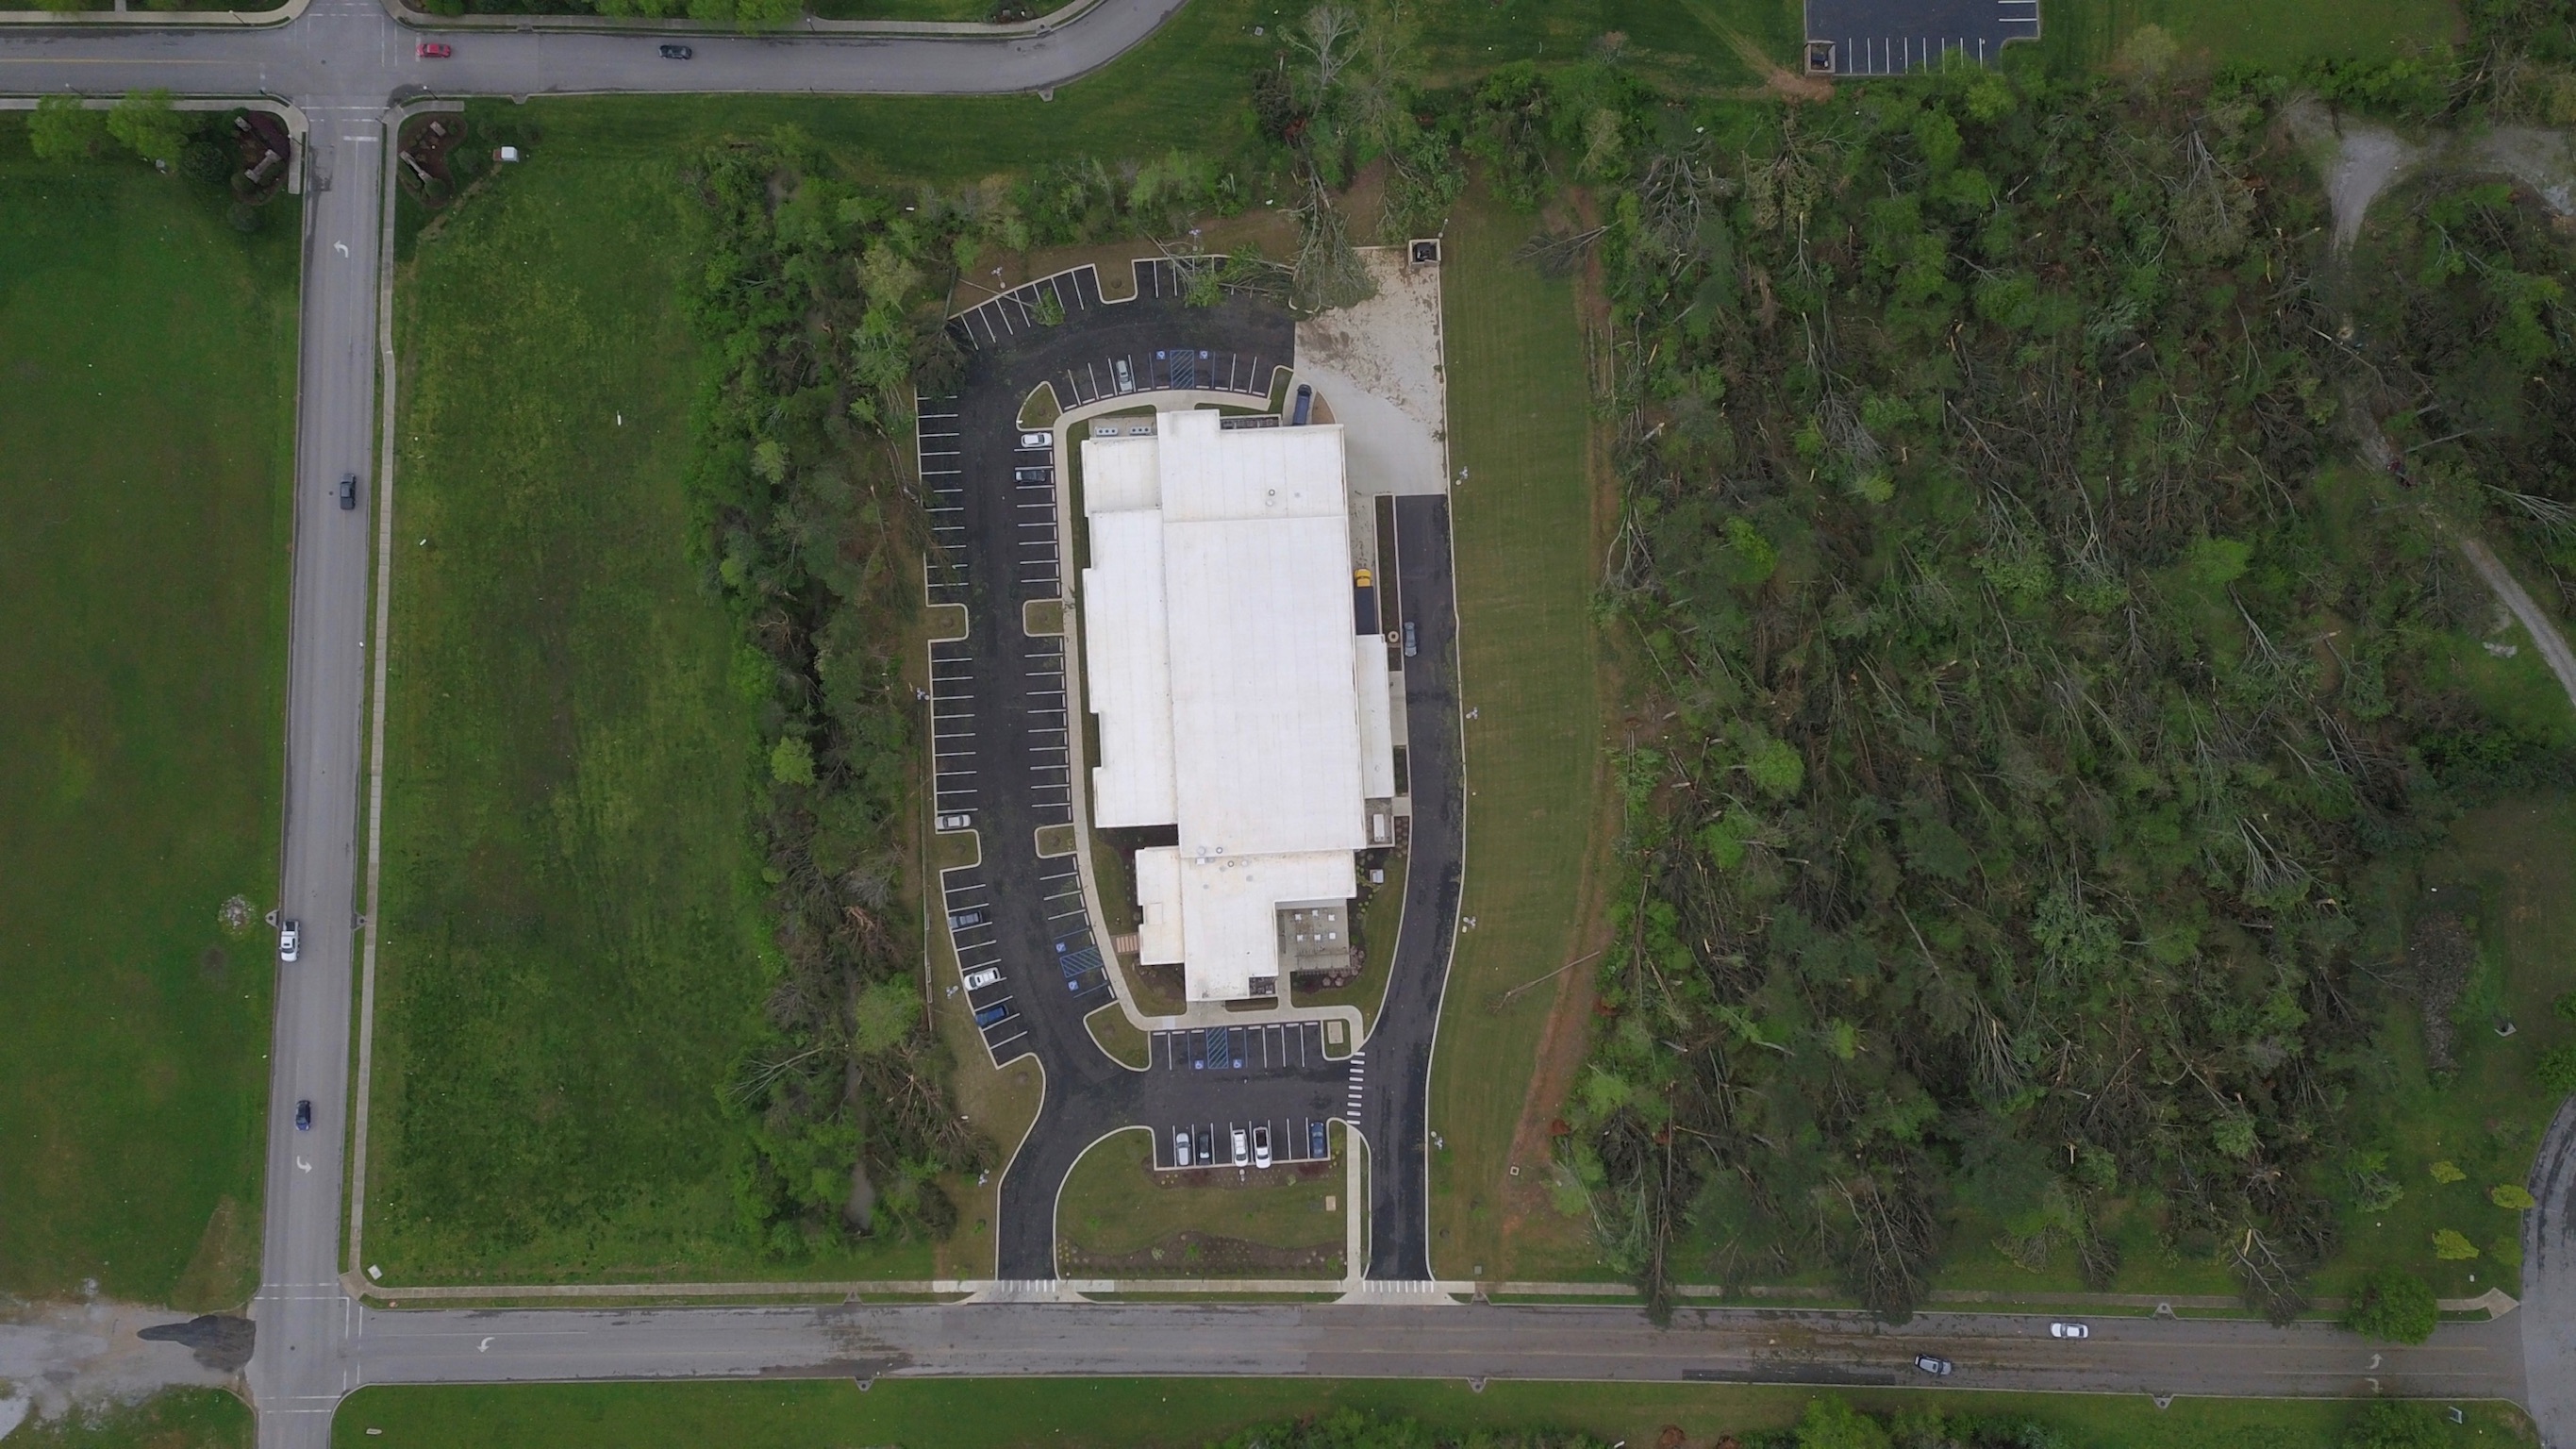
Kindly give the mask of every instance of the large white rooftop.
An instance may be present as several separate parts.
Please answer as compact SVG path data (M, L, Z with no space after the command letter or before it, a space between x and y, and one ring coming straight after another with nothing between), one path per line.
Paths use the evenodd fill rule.
M1092 773L1094 822L1102 827L1176 826L1177 848L1139 853L1138 876L1145 960L1183 962L1191 999L1239 999L1277 971L1276 906L1347 899L1356 878L1351 853L1370 845L1364 800L1391 793L1391 737L1383 645L1354 640L1349 510L1339 426L1223 430L1213 410L1165 413L1155 435L1086 441L1082 467L1092 558L1081 579L1089 708L1099 716L1101 763Z

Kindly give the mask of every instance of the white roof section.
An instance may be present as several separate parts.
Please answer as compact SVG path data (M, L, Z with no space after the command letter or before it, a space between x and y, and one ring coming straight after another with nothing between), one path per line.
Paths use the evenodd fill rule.
M1193 1000L1239 999L1279 971L1276 911L1281 903L1343 902L1356 888L1353 852L1369 846L1364 800L1393 794L1390 708L1383 646L1353 638L1350 519L1340 427L1223 429L1214 410L1166 413L1153 436L1086 441L1082 461L1092 560L1081 576L1089 707L1100 716L1101 764L1092 772L1095 821L1105 827L1176 825L1177 847L1137 853L1140 943L1146 962L1182 961Z
M1166 516L1164 555L1172 684L1172 733L1179 813L1179 846L1185 859L1364 847L1346 514L1338 509L1326 516L1185 522Z
M1180 952L1159 958L1149 949L1142 959L1159 964L1176 959L1183 961L1191 1000L1236 1000L1250 996L1255 977L1274 977L1279 973L1278 912L1282 904L1345 903L1356 891L1355 857L1348 851L1309 852L1194 862L1169 849L1138 851L1139 896L1148 920L1177 914ZM1157 891L1170 889L1170 898L1146 897L1149 874ZM1160 857L1149 872L1146 857Z
M1100 715L1100 763L1092 775L1094 819L1102 827L1171 825L1177 819L1171 673L1164 622L1166 607L1162 514L1148 509L1095 515L1091 521L1090 544L1093 566L1084 572L1089 704Z

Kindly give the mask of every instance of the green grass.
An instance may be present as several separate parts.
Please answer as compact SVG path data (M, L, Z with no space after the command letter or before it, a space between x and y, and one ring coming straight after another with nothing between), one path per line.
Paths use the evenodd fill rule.
M345 1402L334 1423L339 1449L587 1449L633 1449L721 1443L739 1449L822 1449L826 1446L900 1443L908 1449L1111 1449L1202 1445L1254 1424L1347 1408L1416 1418L1451 1433L1547 1426L1586 1430L1609 1441L1652 1445L1667 1424L1702 1446L1723 1434L1790 1423L1813 1395L1811 1390L1702 1384L1489 1382L1481 1393L1453 1381L1240 1379L1033 1379L950 1381L882 1378L865 1394L849 1381L475 1387L368 1387ZM2351 1408L2339 1402L2179 1399L2160 1412L2143 1397L1858 1391L1846 1395L1858 1405L1881 1410L1933 1404L1947 1411L2019 1412L2046 1418L2088 1449L2330 1449ZM2518 1412L2473 1404L2467 1425L2449 1432L2462 1445L2527 1443Z
M1320 1171L1278 1165L1265 1172L1232 1169L1164 1173L1152 1169L1152 1144L1144 1131L1117 1132L1088 1150L1065 1180L1058 1202L1058 1234L1066 1247L1082 1254L1121 1256L1161 1252L1160 1258L1119 1268L1115 1275L1339 1276L1346 1235L1347 1176L1339 1150ZM1331 1249L1329 1265L1286 1270L1218 1261L1184 1242L1185 1233L1211 1235L1280 1250ZM1094 1276L1094 1269L1073 1267L1068 1268L1078 1276Z
M1463 703L1479 713L1466 727L1467 825L1464 913L1479 923L1458 937L1435 1057L1430 1121L1448 1145L1433 1156L1433 1269L1451 1276L1575 1276L1593 1271L1588 1229L1533 1203L1549 1169L1543 1154L1510 1177L1512 1142L1555 989L1543 984L1503 1003L1504 992L1552 972L1578 954L1587 856L1599 810L1599 647L1588 615L1596 558L1586 442L1588 388L1574 288L1508 261L1532 221L1476 202L1454 219L1443 275L1453 461L1470 475L1454 502Z
M2277 0L2265 5L2237 0L2046 0L2042 13L2042 46L2060 63L2098 64L2110 58L2125 37L2146 24L2161 25L2178 43L2186 57L2205 64L2239 62L2288 68L2314 58L2390 59L2416 48L2457 41L2462 35L2459 11L2453 0Z
M992 0L808 0L807 13L824 19L955 22L986 22L992 18L996 7ZM1054 7L1047 0L1040 0L1032 9L1041 14Z
M94 1277L110 1295L210 1306L240 1302L255 1284L273 946L257 919L238 937L220 928L220 905L237 893L263 913L275 902L291 512L297 229L292 203L274 208L265 233L245 239L226 227L218 193L121 161L71 167L32 161L19 119L0 119L0 940L9 1024L0 1033L0 1291L55 1295Z
M29 1422L4 1438L10 1449L251 1449L255 1438L252 1411L240 1398L219 1389L170 1389L132 1406L111 1405L96 1411L77 1411L50 1422Z
M2540 1135L2558 1104L2530 1080L2534 1059L2551 1046L2576 1039L2576 1027L2550 1012L2552 998L2576 989L2576 797L2560 794L2498 804L2465 816L2453 825L2449 849L2435 853L2413 883L2423 907L2457 910L2479 938L2484 972L2494 973L2494 1000L2518 1028L2511 1038L2496 1037L2484 1012L2468 1017L2455 1036L2456 1076L2444 1084L2425 1072L2420 1014L2409 999L2394 1004L2381 1035L2393 1059L2394 1081L2376 1094L2369 1122L2390 1158L2386 1170L2405 1195L2383 1213L2345 1212L2337 1270L2320 1277L2322 1291L2340 1292L2359 1270L2395 1265L2424 1276L2444 1297L2470 1297L2497 1285L2519 1294L2519 1214L2494 1206L2485 1195L2494 1184L2524 1182ZM2433 1257L2430 1234L2443 1227L2460 1231L2482 1250L2477 1260L2447 1263ZM2467 1178L2442 1184L2430 1172L2436 1161L2451 1161Z
M687 557L692 528L682 484L687 419L702 362L678 305L692 235L670 163L589 157L549 146L465 203L421 239L398 296L403 357L387 759L383 931L366 1250L392 1282L927 1272L926 1243L790 1263L756 1259L736 1225L727 1164L743 1138L717 1097L754 1026L766 979L760 879L748 836L754 720L727 682L735 637L724 606Z

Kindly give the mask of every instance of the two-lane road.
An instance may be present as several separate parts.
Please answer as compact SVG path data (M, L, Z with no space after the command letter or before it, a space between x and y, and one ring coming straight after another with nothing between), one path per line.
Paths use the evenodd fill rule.
M1862 1314L1734 1309L1681 1311L1661 1330L1633 1308L1507 1305L1444 1306L1017 1304L647 1310L368 1313L353 1356L367 1384L729 1377L1164 1375L1741 1382L1936 1386L1911 1367L1915 1353L1939 1353L1957 1366L1947 1388L2274 1397L2407 1396L2517 1400L2524 1386L2520 1339L2509 1319L2444 1326L2422 1347L2373 1346L2326 1324L2154 1318L2092 1319L2093 1338L2075 1343L2050 1339L2044 1316L1927 1313L1898 1328Z

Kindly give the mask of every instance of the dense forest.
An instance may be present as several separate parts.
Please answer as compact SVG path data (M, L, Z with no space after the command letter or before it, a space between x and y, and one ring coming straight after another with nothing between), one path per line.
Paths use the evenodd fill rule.
M2100 1214L2115 1199L2148 1206L2168 1247L2232 1266L2251 1303L2287 1316L2334 1242L2336 1198L2383 1189L2345 1154L2348 1105L2389 1069L2370 1032L2413 905L2393 882L2463 805L2510 785L2567 778L2570 759L2480 708L2447 662L2497 609L2459 545L2479 538L2560 578L2576 568L2566 244L2529 192L2438 176L2384 200L2357 255L2334 254L2325 202L2289 114L2308 88L2246 73L2170 80L2146 64L2110 78L2050 76L2033 65L1843 88L1830 105L1711 109L1703 129L1648 139L1599 198L1622 521L1602 600L1633 646L1633 727L1616 752L1625 881L1598 993L1608 1016L1567 1111L1566 1158L1620 1264L1660 1297L1678 1264L1734 1282L1828 1266L1869 1306L1900 1316L1917 1302L1955 1224L1972 1222L2029 1266L2066 1252L2099 1284L2119 1266ZM2424 116L2505 104L2494 76L2519 64L2526 98L2563 83L2563 18L2519 50L2513 10L2481 17L2487 56L2308 76L2361 99L2377 87Z

